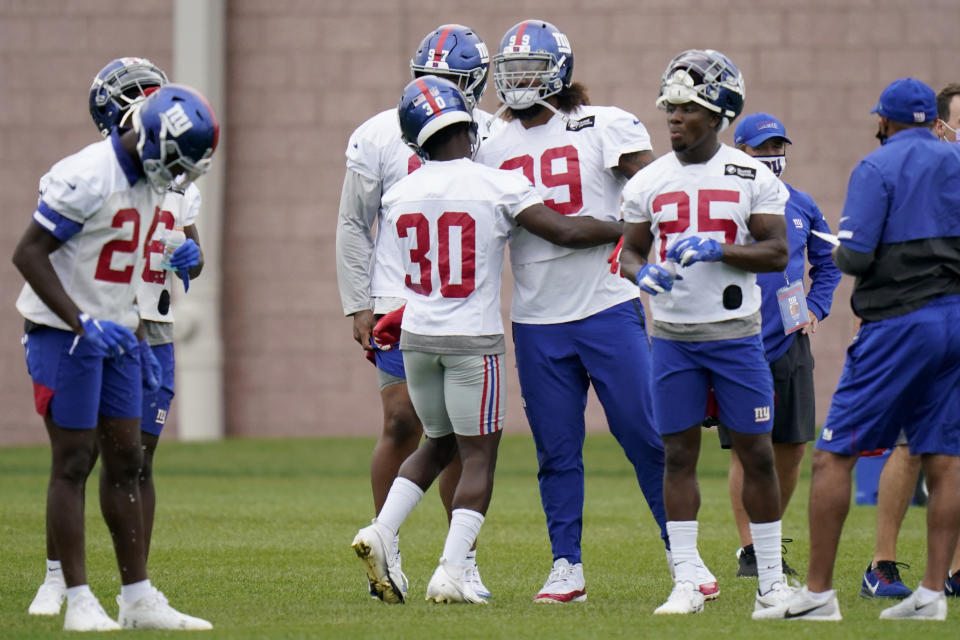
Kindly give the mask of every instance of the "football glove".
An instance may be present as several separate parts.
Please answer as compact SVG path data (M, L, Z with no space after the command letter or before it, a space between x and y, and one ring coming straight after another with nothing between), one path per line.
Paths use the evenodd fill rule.
M681 266L687 266L699 262L713 262L720 261L723 256L722 246L716 240L694 236L689 236L677 242L668 250L666 257L677 262Z
M401 326L405 305L384 315L375 325L372 332L372 342L374 346L383 351L387 351L399 343L401 331Z
M76 337L69 351L71 355L81 338L92 344L97 351L103 355L108 356L119 357L137 347L137 338L130 329L111 321L94 319L84 312L78 316L84 331L83 335Z
M657 295L671 290L675 280L682 280L681 276L673 274L663 267L647 262L636 275L636 283L641 290L651 295Z
M154 354L150 346L146 340L143 340L138 343L137 347L139 351L142 374L142 379L144 386L148 391L152 392L156 391L160 388L162 379L162 366Z
M190 282L189 269L199 264L200 249L193 239L188 239L176 249L170 258L170 264L177 273L179 277L183 280L185 292L188 291Z
M622 250L624 238L621 236L618 242L606 261L610 264L610 273L615 275L619 274L620 265L619 261L619 257Z

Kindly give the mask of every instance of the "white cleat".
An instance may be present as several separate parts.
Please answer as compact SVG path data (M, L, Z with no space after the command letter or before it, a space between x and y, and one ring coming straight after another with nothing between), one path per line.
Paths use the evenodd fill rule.
M563 557L555 561L547 580L542 588L534 598L534 602L551 604L586 601L585 583L582 563L570 564L568 560Z
M912 594L899 603L884 610L880 613L879 619L900 619L933 620L942 621L946 619L948 610L946 596L942 591L934 600L923 605L919 604L918 591L914 590Z
M467 554L467 564L464 573L464 581L470 584L476 594L485 599L491 598L491 594L482 582L476 561L476 554L474 550Z
M200 630L209 630L214 628L209 621L182 613L171 607L163 593L154 588L152 593L142 597L133 603L128 603L120 596L116 597L119 608L118 620L124 629Z
M706 566L702 559L698 557L697 574L697 588L703 596L705 601L709 601L717 599L720 592L717 579Z
M654 615L687 614L694 614L702 612L704 605L704 596L692 582L686 581L680 581L675 583L672 591L666 602L654 611Z
M797 590L782 582L776 582L766 593L760 594L758 589L755 600L755 606L752 617L754 620L784 618L783 614L789 600Z
M66 596L66 588L65 583L61 580L52 580L54 581L45 582L39 587L35 596L28 609L28 615L45 616L54 616L59 615Z
M351 545L358 557L364 564L370 587L370 592L389 604L403 603L406 595L406 578L401 569L400 553L391 553L392 544L388 543L393 537L387 529L374 520L372 524L360 530L356 535Z
M456 603L487 604L486 600L475 592L471 584L464 579L466 571L462 567L450 566L442 559L427 586L425 600L440 603Z
M820 602L812 598L806 586L803 586L800 590L795 590L789 598L781 605L765 609L761 615L754 614L754 619L778 619L824 621L838 621L842 620L837 597L835 592L824 602Z
M106 613L95 596L90 593L84 593L68 603L63 627L64 631L113 631L120 630L121 626Z

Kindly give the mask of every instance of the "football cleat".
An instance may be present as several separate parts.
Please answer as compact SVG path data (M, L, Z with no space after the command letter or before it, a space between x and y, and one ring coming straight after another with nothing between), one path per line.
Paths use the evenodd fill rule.
M465 580L465 567L449 565L442 559L427 586L425 600L440 603L456 603L487 604L486 600L475 592L471 584Z
M475 592L482 598L487 599L491 598L491 594L482 582L476 561L476 551L471 551L466 555L467 563L464 573L464 580L470 584Z
M878 561L875 567L872 562L867 568L863 576L860 591L860 596L868 598L896 598L901 599L910 596L912 592L903 582L899 573L898 566L909 568L908 564L891 561Z
M657 615L694 614L702 612L704 604L704 596L691 581L680 581L675 583L672 591L667 601L656 609L653 614Z
M777 582L765 593L761 595L758 589L755 600L755 608L751 618L756 619L766 619L768 610L772 615L775 610L781 610L785 607L788 600L792 597L796 590L789 586L781 582Z
M406 590L406 579L400 567L399 553L392 553L392 545L387 542L394 536L374 519L373 524L360 530L356 535L351 546L360 560L364 563L371 593L386 603L391 604L404 603Z
M717 579L707 567L701 558L696 568L697 574L697 586L698 590L703 596L705 601L711 601L718 598L720 592Z
M949 597L960 597L960 569L958 571L948 576L945 582L944 591L945 595Z
M534 598L534 602L541 603L557 603L578 602L586 600L585 582L583 574L583 563L570 564L566 558L561 558L555 561L550 573L543 587Z
M934 620L942 621L946 619L948 609L946 595L942 593L938 593L934 600L922 605L919 602L919 594L915 591L900 603L883 610L880 614L879 619L901 619Z
M120 596L116 596L119 609L118 622L125 629L197 630L209 630L214 628L209 621L182 613L171 607L163 593L155 588L151 592L132 603L128 603Z
M83 593L68 602L63 629L67 631L109 631L120 630L121 626L106 613L95 596L91 593Z
M40 585L35 596L28 609L28 615L49 616L54 616L59 615L66 596L66 587L63 579L47 581Z
M737 577L758 577L755 551L753 545L750 544L737 550L736 555L738 563ZM799 575L797 571L788 564L784 557L782 560L782 570L785 577L794 577ZM786 555L786 547L782 547L782 553ZM792 539L786 538L783 542L792 542Z

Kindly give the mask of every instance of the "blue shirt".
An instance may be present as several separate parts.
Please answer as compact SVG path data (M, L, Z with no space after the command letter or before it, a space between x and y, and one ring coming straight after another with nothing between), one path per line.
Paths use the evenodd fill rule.
M878 149L867 155L852 172L838 234L844 248L860 253L867 258L867 266L859 271L852 298L853 311L867 322L900 316L922 307L933 298L960 293L960 149L958 145L941 143L928 128L909 128L894 134Z
M833 293L841 278L841 273L831 258L832 245L810 233L812 229L830 234L830 228L819 208L809 195L786 184L790 195L785 212L786 233L789 246L789 260L785 272L757 273L757 281L761 289L762 338L767 359L771 363L779 359L791 346L797 332L785 334L777 297L777 290L804 277L805 258L810 260L809 276L811 281L810 289L806 296L807 307L821 321L830 313Z

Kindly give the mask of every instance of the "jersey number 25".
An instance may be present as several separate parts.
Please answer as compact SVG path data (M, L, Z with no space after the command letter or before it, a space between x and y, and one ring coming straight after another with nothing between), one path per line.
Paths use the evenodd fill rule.
M725 244L735 244L738 228L736 221L726 218L712 218L710 214L710 206L712 202L722 202L739 203L740 192L735 190L703 189L697 191L697 212L695 232L723 231ZM658 194L654 199L652 205L653 213L658 214L667 206L676 205L676 220L660 220L657 225L660 243L659 249L661 262L665 261L666 257L668 235L683 233L691 226L690 195L684 191L675 191Z

